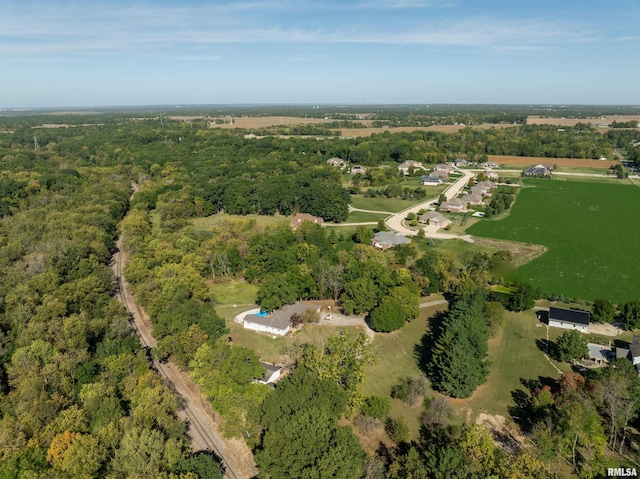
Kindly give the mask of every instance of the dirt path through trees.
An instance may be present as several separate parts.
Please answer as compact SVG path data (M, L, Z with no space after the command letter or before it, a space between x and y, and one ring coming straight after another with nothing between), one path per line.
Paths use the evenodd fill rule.
M153 360L152 365L165 381L183 400L183 408L177 413L181 418L188 421L189 427L188 433L192 440L190 448L194 451L209 450L218 455L222 460L225 467L225 477L231 479L249 478L255 476L258 472L254 464L252 453L244 441L237 439L224 439L217 429L216 415L205 399L202 391L192 380L189 375L170 362L164 364ZM122 251L123 239L121 234L116 243L117 251L113 258L112 266L118 285L118 298L129 312L132 318L131 325L139 337L143 347L154 348L157 343L152 334L152 325L148 315L138 304L130 291L122 273L127 257Z

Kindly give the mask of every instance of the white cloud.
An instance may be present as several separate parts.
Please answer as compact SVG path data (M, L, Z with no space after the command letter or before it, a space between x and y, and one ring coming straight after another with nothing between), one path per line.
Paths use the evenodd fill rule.
M220 59L217 51L195 52L191 49L228 44L259 43L299 44L370 44L448 46L484 48L502 52L530 52L573 43L593 41L597 35L569 22L529 19L498 20L489 16L457 20L437 18L413 19L410 26L394 24L350 26L350 21L331 22L328 28L305 26L303 19L295 23L296 15L280 21L260 14L267 10L281 10L301 3L267 0L213 5L176 7L140 5L96 8L89 4L69 9L57 5L6 12L0 37L0 50L4 56L34 55L41 57L64 54L81 55L119 54L123 53L167 55L198 59L193 61ZM428 0L381 0L367 3L382 8L409 8L435 4ZM444 2L433 0L440 6Z

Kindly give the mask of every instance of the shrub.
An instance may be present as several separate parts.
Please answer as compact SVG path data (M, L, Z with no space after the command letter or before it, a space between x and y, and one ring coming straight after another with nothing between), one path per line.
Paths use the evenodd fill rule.
M404 419L400 418L396 419L390 418L389 417L385 423L385 431L394 442L398 443L405 442L409 439L410 431L408 426Z
M389 399L385 397L379 396L372 396L365 398L362 408L362 413L368 416L382 420L388 416L391 410L391 405Z

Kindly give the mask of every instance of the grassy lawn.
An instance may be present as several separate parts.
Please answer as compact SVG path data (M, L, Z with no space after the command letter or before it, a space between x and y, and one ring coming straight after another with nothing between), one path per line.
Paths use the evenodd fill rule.
M217 283L210 282L209 287L214 295L217 303L221 305L230 305L237 304L238 306L243 305L254 305L258 286L241 281L232 280L232 281Z
M351 195L351 205L355 208L374 211L381 211L396 212L411 206L417 202L417 201L398 198L387 198L383 196L377 197L367 197L360 195Z
M350 223L357 222L376 222L380 219L383 219L390 215L385 214L373 213L368 213L356 211L349 212L349 214L346 222Z
M191 221L195 228L203 230L208 230L212 227L217 225L226 220L243 220L245 221L253 219L256 221L259 226L263 227L275 225L289 225L289 218L281 215L268 216L264 215L229 215L225 213L219 213L203 218L194 218Z
M497 249L470 243L458 239L450 240L440 240L436 239L430 240L434 243L433 247L428 245L429 239L419 240L418 246L420 250L425 251L432 249L440 251L450 251L459 254L467 252L474 253L478 253L483 252L491 255L498 251ZM448 231L442 231L446 233Z
M609 183L591 183L576 181L527 180L526 185L534 187L522 189L508 217L495 221L482 221L468 228L467 232L473 235L545 245L549 250L538 258L516 269L514 275L540 286L547 292L592 300L601 297L608 298L615 303L638 299L638 285L640 281L640 256L636 250L640 233L640 188Z
M422 337L429 329L429 318L437 311L442 311L446 305L420 309L420 317L406 325L402 329L386 334L377 334L373 342L378 358L377 362L366 369L366 377L361 389L362 394L366 396L374 395L390 397L391 388L407 376L419 376L424 375L418 365L418 360L415 352L416 346L420 345ZM391 416L396 418L403 417L411 429L413 437L417 437L420 422L419 417L422 411L422 406L412 407L399 400L392 399L392 409Z
M546 326L537 320L533 311L521 313L507 313L507 320L503 331L499 337L490 341L489 359L491 363L489 377L487 383L479 388L470 399L455 401L460 407L470 407L477 411L481 410L493 414L498 414L508 417L509 413L509 407L515 405L511 393L517 389L527 391L521 380L545 378L557 379L561 374L544 358L542 351L536 345L536 339L546 339ZM549 328L549 339L554 340L564 331L554 328ZM564 372L570 371L570 366L552 360L553 364Z

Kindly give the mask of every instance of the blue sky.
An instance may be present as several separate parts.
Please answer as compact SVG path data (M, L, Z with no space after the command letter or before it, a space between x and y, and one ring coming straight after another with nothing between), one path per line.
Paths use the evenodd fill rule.
M366 103L510 103L590 104L640 104L640 2L636 0L595 1L587 0L499 0L495 1L433 0L346 0L342 1L272 0L221 1L99 0L0 0L0 107L36 107L174 104L271 103L351 104Z

